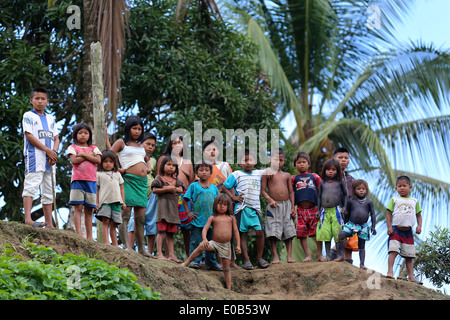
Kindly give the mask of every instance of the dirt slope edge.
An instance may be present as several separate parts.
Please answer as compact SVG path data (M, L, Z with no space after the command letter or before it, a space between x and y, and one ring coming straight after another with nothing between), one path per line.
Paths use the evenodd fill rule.
M129 270L135 274L140 284L161 293L163 300L196 299L206 298L210 300L236 299L241 300L278 300L317 299L331 300L335 299L376 300L450 300L449 296L407 281L387 279L379 274L365 271L344 262L339 263L335 262L320 263L316 262L272 265L268 269L262 270L245 271L241 268L232 270L232 285L233 291L229 292L224 288L223 273L204 270L195 270L182 267L174 263L145 258L135 252L125 250L85 240L73 232L64 230L36 229L20 223L0 221L0 245L10 244L18 254L26 258L29 254L22 243L23 239L41 245L51 247L59 254L71 253L77 255L83 254Z

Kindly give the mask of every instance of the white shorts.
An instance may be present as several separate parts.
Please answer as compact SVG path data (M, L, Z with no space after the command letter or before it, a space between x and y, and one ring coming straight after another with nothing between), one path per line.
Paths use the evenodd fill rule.
M22 197L30 197L34 198L38 193L40 189L41 201L42 204L53 204L53 195L52 188L51 173L46 172L42 171L37 172L31 172L25 175L24 186ZM55 180L55 175L53 175L53 176Z

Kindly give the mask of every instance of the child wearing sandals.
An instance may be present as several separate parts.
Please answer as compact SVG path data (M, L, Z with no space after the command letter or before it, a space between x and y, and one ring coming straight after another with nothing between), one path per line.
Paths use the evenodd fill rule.
M246 148L243 154L239 154L238 157L242 170L234 171L223 184L223 190L232 200L236 202L235 211L235 215L240 234L241 247L243 258L243 262L242 269L251 270L254 268L249 258L247 248L247 235L250 229L254 229L256 233L257 259L258 267L265 268L269 267L269 263L262 258L264 243L264 232L263 225L260 214L261 211L260 204L261 180L264 170L252 170L256 163L256 156ZM234 195L230 190L234 188Z

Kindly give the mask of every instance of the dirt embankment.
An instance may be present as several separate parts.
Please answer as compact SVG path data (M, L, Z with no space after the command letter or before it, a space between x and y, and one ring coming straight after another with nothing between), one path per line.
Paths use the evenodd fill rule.
M329 262L323 263L315 262L271 265L268 269L247 271L240 268L232 270L232 292L224 288L223 272L198 270L182 267L173 262L166 262L143 257L137 253L94 242L84 240L72 231L43 229L36 229L19 223L9 222L0 222L0 245L10 244L18 254L25 257L29 254L21 242L24 238L39 245L51 247L59 254L71 253L77 255L83 254L128 269L136 275L140 284L160 293L163 300L196 300L204 298L211 300L231 299L236 300L303 300L307 299L342 300L352 299L359 300L427 300L445 299L450 300L449 296L407 281L388 279L377 273L362 270L345 262Z

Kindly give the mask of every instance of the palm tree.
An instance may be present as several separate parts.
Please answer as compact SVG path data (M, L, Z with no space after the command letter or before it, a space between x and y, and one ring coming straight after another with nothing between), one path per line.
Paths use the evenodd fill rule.
M425 208L440 213L431 215L431 211L427 211L428 227L441 223L448 223L448 210L444 204L449 202L450 180L442 174L450 165L448 154L450 121L448 110L448 101L450 85L450 52L422 43L400 43L393 32L396 23L407 15L414 2L409 0L382 1L292 0L255 1L251 2L235 0L231 11L239 14L237 20L244 31L260 48L257 60L270 79L274 95L280 100L281 119L293 114L297 128L286 141L309 153L314 161L311 170L318 172L324 160L332 156L333 148L344 146L350 150L353 168L358 176L371 180L373 198L377 205L378 219L383 220L386 212L385 205L391 196L395 194L394 185L396 176L403 172L410 175L413 180L415 188L414 196L419 198ZM371 20L377 12L381 12L381 25L374 29ZM369 7L375 2L379 7ZM434 178L427 177L434 172ZM386 249L380 245L380 251Z

